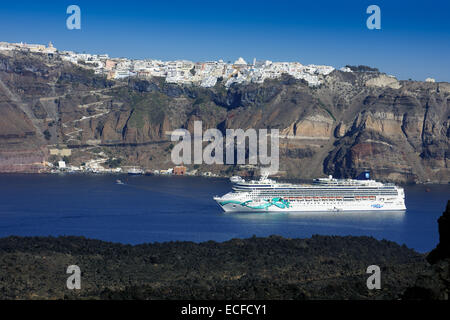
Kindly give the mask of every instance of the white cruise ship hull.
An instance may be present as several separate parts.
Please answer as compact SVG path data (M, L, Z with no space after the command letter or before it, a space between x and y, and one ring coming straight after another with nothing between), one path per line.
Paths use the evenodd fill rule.
M288 207L279 207L275 205L266 206L266 202L253 203L251 205L245 201L238 201L244 204L232 202L218 198L214 198L224 212L337 212L370 211L405 211L406 208L403 202L395 203L382 203L374 201L362 201L354 203L338 203L340 202L332 203L290 203Z
M358 211L363 212L372 211L406 211L404 189L391 184L385 184L371 180L335 179L331 177L327 178L315 179L313 184L304 184L298 185L286 183L278 183L264 176L259 180L246 181L239 177L232 177L233 191L222 196L213 198L225 212L345 212Z

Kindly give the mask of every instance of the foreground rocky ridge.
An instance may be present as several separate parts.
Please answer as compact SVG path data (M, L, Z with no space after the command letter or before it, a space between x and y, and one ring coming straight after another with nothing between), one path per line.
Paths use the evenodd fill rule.
M436 248L427 256L427 261L432 265L418 275L415 285L407 289L404 295L404 298L409 299L432 299L449 300L450 294L450 199L447 204L446 210L438 220L440 241Z
M0 239L0 299L201 299L205 300L246 299L393 299L448 300L450 289L450 260L449 225L450 199L445 212L439 220L440 244L426 256L390 241L375 239L371 237L314 236L308 239L290 239L274 236L265 238L235 239L221 243L210 241L202 243L184 242L152 243L132 246L87 239L83 237L11 237ZM78 265L81 270L81 289L73 291L66 288L67 275L65 271L69 265ZM370 265L378 265L381 270L381 290L369 290L365 284L369 275L365 272Z
M424 256L390 241L381 241L368 237L313 236L309 239L287 239L276 236L266 238L234 239L223 243L207 242L198 244L190 242L178 242L146 244L134 246L109 243L80 237L40 238L9 237L0 240L0 299L181 299L399 299L405 289L413 285L417 274L426 268ZM70 265L78 265L82 271L81 290L73 291L66 289L66 268ZM374 264L380 266L382 275L382 290L367 290L366 281L370 275L366 273L367 266Z
M300 178L312 178L326 174L350 178L364 169L369 169L377 179L401 182L427 182L446 183L450 181L449 159L450 117L450 84L407 81L400 81L379 72L342 72L336 70L324 77L324 84L318 87L311 87L305 82L288 76L258 84L234 85L227 89L220 83L211 88L169 84L158 78L148 80L130 79L125 82L113 81L94 75L92 71L50 57L20 53L8 56L0 54L0 107L4 115L0 128L0 172L33 172L42 160L58 160L48 154L48 148L68 146L72 149L71 163L79 164L93 158L102 150L110 157L121 157L125 164L142 166L149 169L159 169L173 166L170 160L170 132L181 127L192 130L194 121L203 120L204 129L217 128L223 131L228 128L278 128L282 135L280 150L281 170L287 175ZM216 167L199 168L208 171L230 172L239 168Z

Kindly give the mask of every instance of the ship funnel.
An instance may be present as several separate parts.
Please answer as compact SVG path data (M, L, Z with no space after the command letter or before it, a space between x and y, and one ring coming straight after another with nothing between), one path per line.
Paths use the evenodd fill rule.
M359 175L357 176L357 180L370 180L370 172L368 171L364 171Z
M233 183L237 183L245 181L239 176L232 176L230 179L230 181Z

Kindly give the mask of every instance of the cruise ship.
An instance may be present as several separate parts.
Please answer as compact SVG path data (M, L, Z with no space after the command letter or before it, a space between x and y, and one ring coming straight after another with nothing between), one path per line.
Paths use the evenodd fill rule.
M369 174L365 172L365 180L349 179L336 179L332 177L315 179L312 184L300 184L278 183L264 175L258 180L247 181L239 177L231 177L233 191L222 196L213 198L225 212L322 212L373 211L406 211L404 189L393 184L386 184L370 179Z

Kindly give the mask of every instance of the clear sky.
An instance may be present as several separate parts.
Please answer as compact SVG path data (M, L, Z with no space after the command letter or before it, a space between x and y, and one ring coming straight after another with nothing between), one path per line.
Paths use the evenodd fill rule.
M90 1L35 1L2 1L0 5L0 41L36 43L47 43L51 40L57 49L91 53L108 53L111 57L150 58L166 60L185 59L194 61L215 60L233 61L241 56L247 60L298 61L304 64L323 64L337 67L362 64L377 67L382 71L402 79L423 80L429 76L439 81L450 81L450 0L405 1L391 0L350 1L328 0L295 1L277 0L265 1L243 0L213 1L166 0ZM66 29L67 7L76 3L81 9L81 30L70 30ZM366 27L367 7L374 4L381 8L381 30L370 30Z

